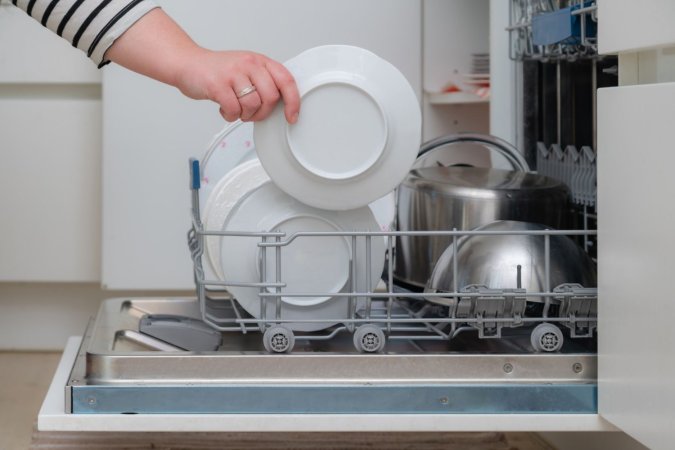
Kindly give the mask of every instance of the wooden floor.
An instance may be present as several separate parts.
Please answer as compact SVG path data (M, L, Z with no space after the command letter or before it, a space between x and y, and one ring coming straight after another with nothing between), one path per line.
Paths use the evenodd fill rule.
M56 353L11 353L0 352L0 450L24 450L29 448L36 418L43 399L59 361L61 355Z
M34 427L38 411L60 357L57 353L0 353L0 450L48 449L52 450L153 449L211 449L303 449L414 450L549 450L553 448L531 433L174 433L142 433L38 432Z
M370 450L376 449L409 450L427 449L432 450L450 449L457 450L534 450L553 449L541 441L535 435L527 433L324 433L196 433L179 434L163 433L118 434L113 437L105 433L35 433L31 449L70 449L74 450L123 449L250 449L260 450L265 449L302 450L325 449L335 450L347 449Z

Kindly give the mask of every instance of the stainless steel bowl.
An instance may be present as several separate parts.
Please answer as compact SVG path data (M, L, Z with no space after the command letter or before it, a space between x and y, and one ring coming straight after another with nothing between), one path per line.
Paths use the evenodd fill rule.
M469 285L484 285L494 289L523 288L530 292L545 292L545 240L543 235L481 235L461 237L457 243L457 259L458 273L456 287L460 290ZM566 236L550 236L550 289L564 283L578 283L586 287L597 287L596 265L591 259L573 240ZM434 269L426 290L428 292L451 292L455 289L453 270L453 247L451 244L441 256ZM549 228L541 224L513 221L497 221L478 228L485 231L509 231L544 230ZM539 297L528 297L528 301L541 302L545 300ZM442 304L443 300L430 297L427 300Z

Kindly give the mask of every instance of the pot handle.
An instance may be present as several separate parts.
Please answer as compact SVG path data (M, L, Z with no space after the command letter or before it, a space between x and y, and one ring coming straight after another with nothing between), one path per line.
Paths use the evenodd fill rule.
M485 144L488 149L493 150L497 152L506 158L516 171L526 172L530 172L530 168L527 162L521 153L512 145L506 141L491 135L472 133L458 133L439 137L422 144L418 156L420 156L433 149L450 144L462 142L469 142Z

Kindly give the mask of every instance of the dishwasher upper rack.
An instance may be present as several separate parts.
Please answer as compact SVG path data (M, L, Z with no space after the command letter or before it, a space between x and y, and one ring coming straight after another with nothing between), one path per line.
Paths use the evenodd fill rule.
M543 62L570 61L581 59L596 59L601 58L597 51L597 37L594 32L597 25L597 5L596 0L510 0L510 24L506 29L509 33L509 57L514 61L533 60L538 60ZM537 31L545 30L545 32L555 34L556 28L559 33L563 29L569 32L578 31L578 35L569 35L569 39L556 42L548 42L544 44L537 40ZM578 23L578 30L574 30L574 22Z
M589 236L598 234L595 230L527 230L507 232L501 231L405 231L296 232L289 235L283 232L205 230L200 216L199 195L200 183L199 160L190 159L190 176L192 225L188 233L188 243L193 263L195 284L202 320L213 328L223 332L262 332L264 346L271 353L283 353L292 351L295 339L312 340L328 340L343 332L353 333L356 351L372 353L382 351L387 340L449 340L466 330L478 330L478 338L502 338L502 329L536 325L531 334L531 343L534 351L549 352L559 351L564 339L560 326L567 328L572 339L592 337L597 326L597 288L572 283L550 286L550 237L558 235L575 236ZM524 289L495 289L480 285L454 287L454 292L413 292L396 287L393 278L394 239L399 236L452 236L454 253L459 237L476 235L535 235L544 238L545 263L544 291L528 292ZM296 293L282 292L286 286L281 277L282 249L299 237L316 237L341 236L352 241L352 258L349 269L352 281L355 277L356 243L360 239L366 243L366 286L370 286L371 239L386 239L385 291L356 292L354 286L347 292ZM204 236L258 237L262 255L259 280L206 280L203 266ZM284 325L288 323L336 323L335 318L285 319L281 317L282 296L305 297L340 297L349 303L349 316L324 332L297 334ZM227 290L228 285L259 289L260 307L259 318L248 315ZM533 316L526 313L529 297L545 298L540 314ZM276 262L275 281L267 281L267 251L273 251ZM267 305L271 300L275 305L275 317L267 317ZM427 300L434 297L444 298L445 308ZM457 281L458 266L454 263L453 270ZM551 314L553 304L557 313Z

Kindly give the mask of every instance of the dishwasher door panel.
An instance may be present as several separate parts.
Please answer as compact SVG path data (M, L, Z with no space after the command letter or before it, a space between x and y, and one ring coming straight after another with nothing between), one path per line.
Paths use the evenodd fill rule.
M675 83L656 84L599 89L598 94L598 175L599 344L599 411L602 416L650 448L672 448L672 438L675 425L675 304L671 284L675 278L675 142Z

